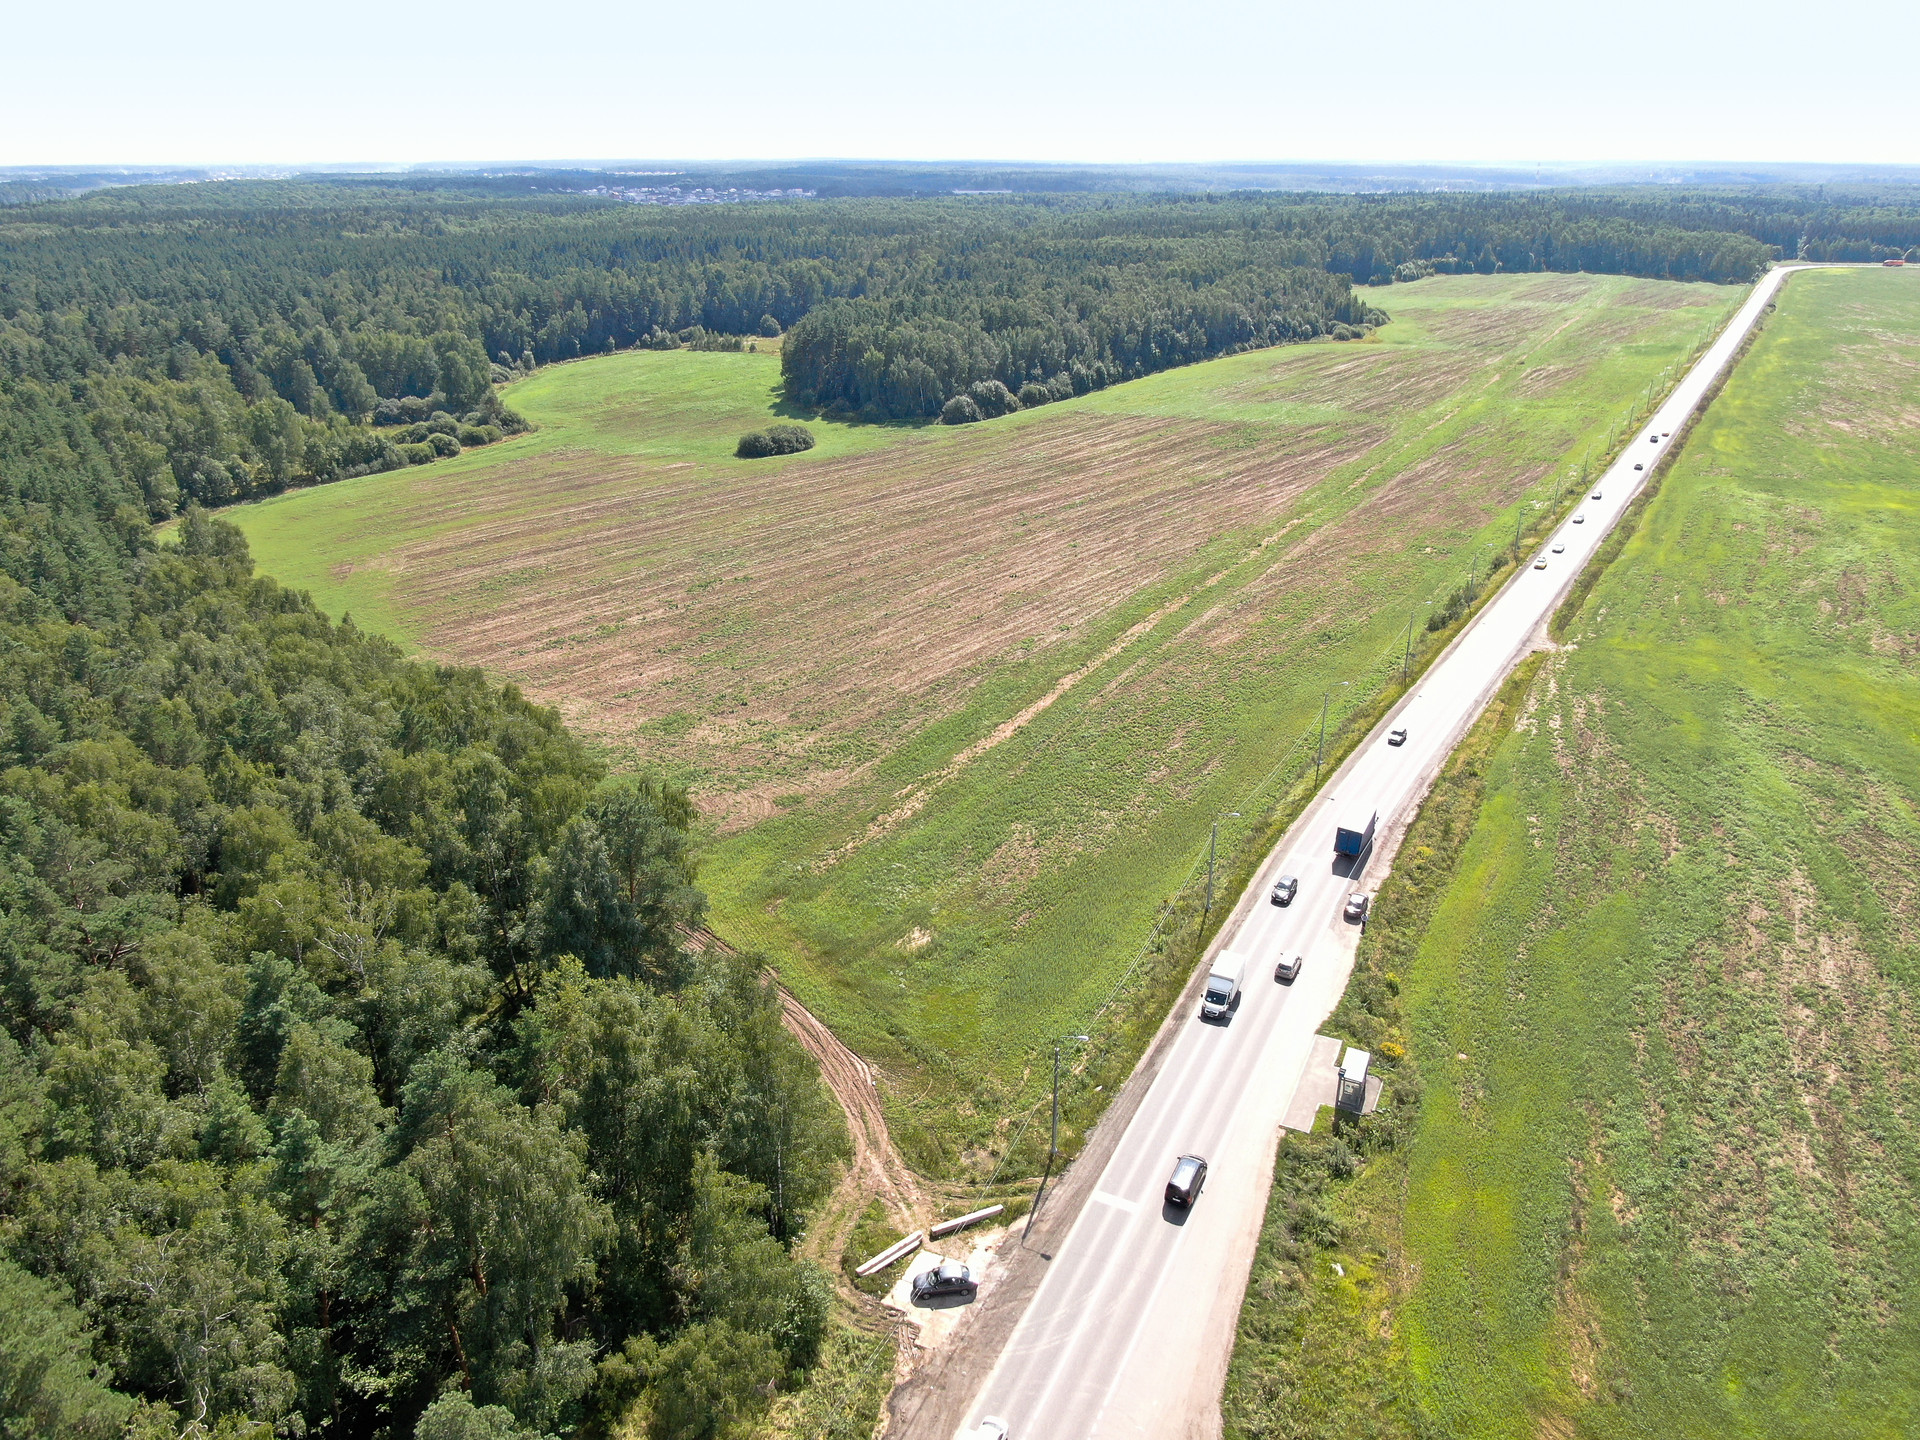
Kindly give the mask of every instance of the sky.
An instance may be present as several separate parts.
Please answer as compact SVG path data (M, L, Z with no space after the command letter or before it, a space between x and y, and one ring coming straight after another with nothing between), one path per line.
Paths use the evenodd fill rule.
M341 0L315 7L204 0L0 0L10 54L0 95L0 165L184 165L612 159L714 160L822 157L1110 162L1273 160L1498 164L1721 161L1920 162L1913 70L1920 8L1865 7L1843 20L1774 1L1628 0L1607 6L1382 0L1365 5L1234 0L976 5L888 0L684 0L675 4L558 0L423 7Z

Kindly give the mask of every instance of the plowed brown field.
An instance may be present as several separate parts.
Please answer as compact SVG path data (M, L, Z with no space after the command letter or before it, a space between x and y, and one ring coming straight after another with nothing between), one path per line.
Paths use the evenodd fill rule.
M1685 357L1739 297L1729 290L1585 276L1499 276L1428 280L1376 296L1396 319L1368 341L1251 352L970 428L852 427L814 421L819 448L785 460L735 461L732 440L772 413L777 367L769 356L640 352L554 368L516 387L511 398L543 425L536 435L450 462L285 497L240 514L265 569L439 657L484 666L561 709L623 764L647 764L689 779L717 835L703 870L718 933L766 952L792 990L879 1070L890 1105L916 1094L947 1117L998 1113L1047 1037L1083 1027L1204 845L1212 817L1234 809L1317 715L1327 688L1376 672L1417 608L1458 585L1484 541L1498 543L1664 367ZM944 1141L908 1157L938 1167Z

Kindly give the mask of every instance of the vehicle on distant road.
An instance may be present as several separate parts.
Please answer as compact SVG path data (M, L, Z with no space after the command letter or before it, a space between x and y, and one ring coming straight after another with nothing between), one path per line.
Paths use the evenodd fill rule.
M1245 969L1245 956L1228 949L1216 956L1204 987L1201 1011L1204 1019L1217 1020L1226 1018L1240 998L1242 977Z
M1657 444L1659 439L1659 435L1650 435L1648 438L1650 444Z
M1405 744L1408 737L1408 732L1403 726L1390 731L1388 735L1388 744L1392 746L1401 746Z
M1604 497L1600 490L1595 490L1591 495L1591 500L1598 501Z
M1363 814L1357 812L1349 815L1346 823L1337 825L1334 849L1337 855L1360 856L1371 846L1377 822L1377 811L1369 810Z
M1583 524L1585 519L1584 514L1577 514L1571 519L1571 523L1576 525Z
M911 1296L916 1303L956 1295L973 1296L979 1286L971 1275L967 1265L951 1261L946 1261L925 1271L915 1278L911 1287Z
M1633 468L1637 471L1644 471L1644 464L1636 463Z
M1559 554L1564 553L1565 547L1564 543L1555 543L1551 548L1553 554Z
M988 1416L981 1419L973 1430L968 1433L964 1440L1009 1440L1010 1433L1007 1422L997 1417Z
M1347 922L1364 924L1368 915L1370 896L1363 892L1355 892L1347 898L1344 910L1344 917Z
M1304 955L1296 953L1290 959L1284 955L1276 964L1275 975L1276 982L1291 983L1298 978L1304 963Z
M1167 1203L1188 1208L1198 1199L1208 1168L1208 1163L1202 1156L1184 1155L1179 1157L1173 1172L1167 1183L1165 1194Z
M1299 882L1296 876L1283 875L1276 881L1270 893L1270 901L1274 906L1288 906L1297 894Z
M1545 557L1541 557L1534 562L1533 568L1537 570L1544 570L1548 568L1548 562Z

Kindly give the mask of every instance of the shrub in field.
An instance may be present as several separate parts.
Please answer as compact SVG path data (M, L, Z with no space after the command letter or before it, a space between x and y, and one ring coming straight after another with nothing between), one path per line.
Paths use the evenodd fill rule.
M760 431L749 432L741 437L736 447L736 455L741 458L764 458L769 456L798 453L814 447L816 442L811 432L802 426L791 424L777 424Z
M980 408L968 395L955 395L946 402L941 411L940 419L943 424L953 425L978 422L983 418Z
M762 316L758 326L758 334L763 337L771 338L779 336L782 332L782 328L776 318L769 314Z
M463 447L483 446L497 442L502 437L502 433L498 427L487 425L482 426L466 425L460 428L455 437Z
M453 435L435 431L428 436L425 443L436 456L449 457L459 454L461 449L460 442Z
M992 418L1021 409L1021 403L1000 380L984 380L973 383L967 392L983 417Z
M1022 408L1029 408L1049 403L1055 398L1046 384L1031 381L1023 385L1017 397Z
M423 442L402 444L396 447L399 453L408 465L416 465L428 463L438 457L433 445Z

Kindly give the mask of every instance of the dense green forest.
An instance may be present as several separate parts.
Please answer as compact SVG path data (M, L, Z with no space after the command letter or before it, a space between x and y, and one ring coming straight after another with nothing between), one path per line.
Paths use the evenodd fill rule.
M1439 270L1578 270L1732 282L1750 279L1774 255L1873 259L1920 241L1920 209L1899 195L1820 198L1775 189L1742 195L1644 189L1467 196L1079 196L811 201L692 208L643 207L531 188L516 197L504 178L347 177L330 180L129 187L0 214L0 371L62 388L84 406L117 468L137 479L150 516L438 457L516 429L493 384L535 365L622 348L794 331L783 353L791 400L872 417L930 416L977 383L1081 391L1212 355L1380 322L1383 287Z
M424 667L253 572L239 531L190 508L173 547L154 546L139 488L72 398L16 376L0 390L0 997L0 1435L317 1434L523 1437L574 1432L642 1404L655 1436L695 1437L805 1376L830 1313L825 1275L788 1252L845 1144L837 1116L753 961L690 955L681 938L699 919L684 793L643 779L609 777L554 716L474 673Z

